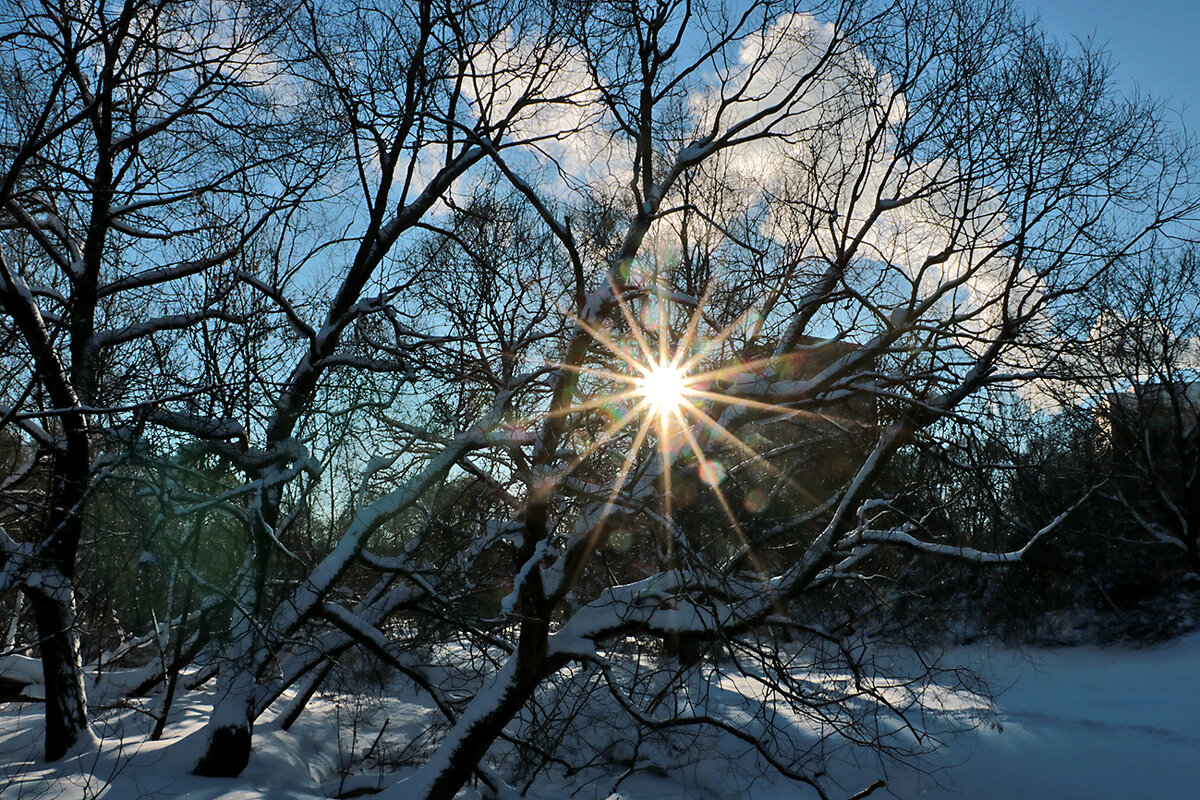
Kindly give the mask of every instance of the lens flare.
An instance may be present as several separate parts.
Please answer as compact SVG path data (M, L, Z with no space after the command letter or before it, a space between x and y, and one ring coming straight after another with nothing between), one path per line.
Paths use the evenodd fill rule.
M612 327L624 329L623 336L581 317L574 320L614 365L561 365L599 386L579 391L579 400L551 413L562 416L603 410L607 424L576 452L565 469L570 474L608 444L620 439L625 431L633 432L594 529L598 537L631 477L642 487L656 487L662 501L661 518L673 538L673 496L696 492L694 482L672 480L675 468L694 472L698 484L707 488L718 503L741 548L751 548L723 486L734 471L751 463L799 493L807 490L725 426L726 410L731 407L792 417L815 413L727 392L720 386L760 376L778 361L774 355L746 360L737 356L727 344L747 323L749 311L720 328L705 316L708 293L689 304L694 306L685 324L672 328L667 309L673 298L664 292L630 292L657 312L658 324L647 324L646 307L635 313L624 296L627 287L611 286L621 316ZM770 502L772 492L757 488L746 497L744 504L749 513L761 513ZM645 444L658 451L657 480L653 480L655 470L640 457ZM712 330L702 335L702 325Z
M638 389L654 411L661 415L669 414L677 410L684 401L688 388L688 382L683 371L666 364L653 366L638 383Z

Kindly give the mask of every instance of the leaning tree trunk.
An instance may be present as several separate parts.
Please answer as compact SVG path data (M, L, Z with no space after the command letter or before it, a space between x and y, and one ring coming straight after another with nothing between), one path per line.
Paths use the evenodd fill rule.
M525 659L518 650L489 684L468 705L434 755L411 777L394 786L384 796L392 800L452 800L472 775L504 728L532 696L544 675L544 659L536 666L522 663Z
M542 681L565 663L548 655L549 634L553 603L547 598L538 569L533 568L518 590L518 606L522 619L516 649L493 679L482 688L466 707L432 757L411 777L394 786L386 796L398 800L452 800L482 762L487 752L509 723L534 694ZM516 561L529 563L535 558L532 540L523 547L523 557Z
M219 677L220 685L219 695L205 730L206 742L205 752L192 772L197 775L211 777L236 777L245 769L251 752L252 740L252 710L254 702L255 679L252 671L237 664L227 664L227 669L237 669L231 674L223 674Z
M229 641L223 649L224 660L219 666L217 695L210 717L203 734L206 739L204 754L192 772L197 775L211 777L237 777L248 763L252 747L253 725L257 676L264 661L265 646L256 616L260 596L257 591L259 583L253 576L245 576L234 611L234 620ZM257 567L262 565L256 555L251 560Z

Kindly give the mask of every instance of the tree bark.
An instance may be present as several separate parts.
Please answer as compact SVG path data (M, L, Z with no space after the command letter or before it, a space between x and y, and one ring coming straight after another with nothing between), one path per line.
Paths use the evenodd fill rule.
M56 571L43 575L40 584L24 589L33 611L38 632L45 691L45 759L50 763L66 755L89 731L82 665L79 655L78 633L75 623L74 596L67 578Z
M531 696L542 679L541 672L525 672L521 665L522 659L519 652L513 655L494 681L478 694L467 707L435 754L413 777L398 784L383 796L392 800L452 800L481 763L491 745Z
M252 748L252 712L255 682L253 671L245 668L240 668L230 676L219 679L223 685L204 733L207 739L205 752L194 769L192 774L209 777L236 777L246 768ZM242 667L236 663L230 663L227 668Z

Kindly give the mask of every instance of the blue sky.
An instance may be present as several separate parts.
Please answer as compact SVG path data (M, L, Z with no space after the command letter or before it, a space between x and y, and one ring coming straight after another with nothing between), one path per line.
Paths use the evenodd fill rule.
M1110 52L1117 69L1117 75L1127 87L1136 84L1144 93L1170 99L1169 107L1177 111L1186 105L1183 121L1194 134L1200 133L1200 0L1027 0L1022 0L1030 14L1040 14L1047 31L1059 39L1091 38Z

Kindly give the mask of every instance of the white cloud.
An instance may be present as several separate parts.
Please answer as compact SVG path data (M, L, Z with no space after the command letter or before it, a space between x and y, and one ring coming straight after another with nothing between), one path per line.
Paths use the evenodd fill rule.
M977 270L981 259L991 259L993 249L1007 234L1005 208L997 194L960 174L959 166L950 160L914 161L896 154L890 128L904 120L908 105L888 74L882 74L850 43L838 38L833 27L800 13L781 16L767 31L749 36L740 45L736 65L713 78L713 85L693 96L692 104L699 131L735 132L748 140L725 152L722 177L743 193L794 201L773 204L762 231L779 240L810 235L810 250L828 255L861 232L861 256L900 270L926 295ZM935 268L922 268L927 259L948 249L953 254ZM981 300L989 294L979 277L969 292ZM875 219L878 204L887 208Z
M976 351L1008 312L1041 298L1038 276L1017 269L1000 248L1011 232L1004 198L951 159L921 161L897 153L893 127L906 121L907 102L892 80L831 26L805 14L785 14L766 29L743 37L726 66L696 78L685 103L697 140L728 138L734 143L704 165L701 173L723 191L690 195L716 224L708 230L696 224L692 234L712 236L765 200L760 233L829 259L850 241L858 240L858 264L848 280L860 280L863 293L885 287L895 303L909 296L939 299L934 314L960 320L954 333L962 345ZM466 88L480 115L491 125L505 124L509 141L525 141L543 162L551 161L570 179L623 191L630 175L630 145L614 134L586 55L572 47L522 39L507 31L469 56L474 73Z
M481 43L466 57L471 69L462 87L485 125L502 129L507 143L519 143L543 160L552 161L563 178L577 183L623 185L631 173L630 148L605 131L605 105L585 54L573 46L541 40L516 39L508 29L489 42Z

